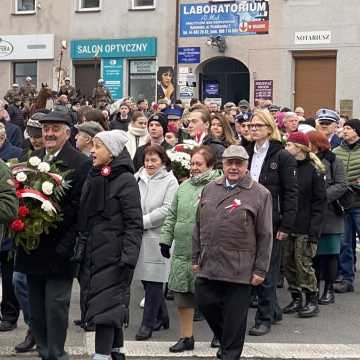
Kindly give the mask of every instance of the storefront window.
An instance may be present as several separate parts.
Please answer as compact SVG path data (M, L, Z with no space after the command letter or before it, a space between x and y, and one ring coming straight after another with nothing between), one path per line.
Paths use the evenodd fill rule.
M18 13L24 13L35 12L36 2L36 0L15 0L15 12Z
M156 64L155 60L130 60L129 85L129 95L136 99L146 98L150 103L155 101L156 85Z
M32 78L32 82L36 87L37 81L37 63L35 62L17 62L13 64L13 68L14 82L22 86L25 82L26 77L30 76Z
M132 9L138 10L147 9L154 9L156 6L155 0L132 0Z

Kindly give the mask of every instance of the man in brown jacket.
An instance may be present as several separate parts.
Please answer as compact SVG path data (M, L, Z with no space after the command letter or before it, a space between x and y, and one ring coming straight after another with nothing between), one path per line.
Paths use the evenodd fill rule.
M195 227L193 235L193 271L197 273L195 296L198 305L215 335L220 341L221 346L217 354L218 359L235 360L240 359L245 337L247 317L251 294L251 286L257 286L263 282L269 266L273 238L272 229L272 202L270 192L263 186L252 180L247 168L248 154L242 146L232 145L223 152L223 163L224 177L209 184L204 188L200 199Z

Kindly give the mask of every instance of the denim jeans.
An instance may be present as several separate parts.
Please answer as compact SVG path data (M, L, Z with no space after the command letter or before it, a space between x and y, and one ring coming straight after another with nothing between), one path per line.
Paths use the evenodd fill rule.
M29 297L28 292L27 275L25 273L17 272L13 271L13 284L15 295L20 305L20 307L23 312L24 321L30 329L30 320L31 316L30 311Z
M346 211L345 216L345 230L342 239L340 255L339 268L339 276L344 280L353 283L354 279L354 261L355 257L353 243L353 235L355 232L359 234L360 232L360 208L353 208Z

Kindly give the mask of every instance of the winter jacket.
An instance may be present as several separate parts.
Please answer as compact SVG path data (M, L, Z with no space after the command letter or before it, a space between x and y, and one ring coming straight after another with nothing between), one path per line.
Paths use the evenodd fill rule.
M9 222L17 217L18 205L18 200L15 193L15 187L12 183L12 176L10 171L7 165L0 159L0 224L5 225L9 223ZM0 235L1 238L1 232Z
M99 192L99 187L94 185L93 181L95 177L91 171L84 185L82 193L80 214L85 215L81 222L86 224L88 236L86 247L86 253L81 276L85 301L85 321L88 323L112 326L120 328L124 323L129 302L130 291L133 269L136 264L139 253L143 228L139 189L133 174L133 166L129 155L126 149L110 163L113 175L103 179L102 174L95 175L105 182L102 197L104 208L100 211L96 211L96 203L93 209L82 210L86 205L89 197L94 196ZM85 230L82 225L79 230Z
M171 265L168 286L173 291L185 293L189 292L194 294L194 285L195 277L192 271L192 234L198 205L201 192L205 185L221 176L221 172L217 170L213 170L196 179L191 179L187 180L181 184L174 198L171 208L161 229L160 243L166 244L171 247L174 243L173 253L171 259Z
M298 192L296 172L297 165L295 160L287 151L283 149L281 142L272 140L263 163L259 179L259 183L266 187L270 192L272 196L273 206L273 216L274 234L278 231L286 233L290 233L293 227L297 211L297 196ZM251 167L251 163L254 151L254 142L249 150L249 170Z
M109 126L110 130L119 129L119 130L128 131L128 127L130 123L131 119L128 117L125 119L121 119L120 117L120 113L116 113L118 114L114 114L111 118L110 124Z
M148 141L149 137L147 130L148 129L145 129L133 127L131 123L129 125L127 135L128 133L128 143L127 141L126 147L132 159L134 158L137 149L141 146L145 145Z
M17 147L21 147L23 143L23 135L21 130L20 127L10 122L5 122L5 127L7 140L13 145Z
M227 191L225 187L225 181L223 177L206 185L201 195L193 233L192 250L192 263L199 265L200 269L198 276L213 280L249 284L253 273L264 278L269 266L273 239L272 212L272 202L270 192L264 187L251 179L248 173L237 185L233 190Z
M352 192L352 202L350 208L360 208L360 189L358 190L358 186L357 181L360 177L360 139L354 147L350 148L346 142L343 142L341 145L334 149L334 153L343 161L345 167L347 184L354 187L355 191Z
M12 123L16 125L20 128L22 132L25 130L25 121L23 113L16 105L9 105L8 112Z
M293 229L293 233L300 234L305 234L309 236L310 240L316 242L320 237L324 220L325 209L327 205L325 182L325 174L316 169L312 161L307 157L306 159L297 161L298 167L297 173L298 183L298 204L296 218Z
M340 198L347 191L345 169L343 161L330 151L326 152L317 154L322 161L326 169L326 174L325 178L327 202L322 230L322 234L339 234L344 232L344 216L337 213L336 211L334 202Z
M161 227L168 213L175 194L178 188L178 183L171 170L169 173L165 168L159 169L153 176L149 177L143 167L135 176L138 182L141 196L141 205L143 214L144 230L142 241L141 249L134 275L135 279L158 282L167 282L170 268L170 260L165 258L161 254L159 244Z
M73 267L71 266L70 259L73 255L74 245L77 231L78 211L82 187L91 166L89 159L71 146L68 141L63 147L58 155L54 160L59 162L58 167L60 171L65 172L70 171L66 179L71 181L71 187L60 201L60 205L63 215L63 221L57 224L57 228L51 230L48 235L42 234L39 247L27 254L21 246L17 249L15 265L16 271L31 274L43 275L50 274L60 274L71 277L73 276ZM43 159L45 155L45 149L34 151L32 155Z
M203 145L207 145L211 147L216 156L216 168L218 169L222 169L222 155L224 151L228 145L226 142L215 138L210 135L207 135L204 139L202 143Z
M4 160L2 161L7 161L11 159L18 159L21 157L22 153L22 148L12 145L10 142L6 141L0 149L0 159Z

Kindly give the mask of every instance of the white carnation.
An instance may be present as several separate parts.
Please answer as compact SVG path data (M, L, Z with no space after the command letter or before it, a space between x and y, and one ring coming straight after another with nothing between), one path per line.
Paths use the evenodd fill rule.
M44 201L42 204L41 209L48 213L52 213L54 208L53 207L53 206L50 201Z
M30 157L29 162L30 165L34 167L36 167L41 163L41 159L39 157L33 156L34 157Z
M41 162L38 166L38 170L43 173L46 173L50 171L50 166L49 164L45 162Z
M19 172L16 176L16 180L19 182L25 182L27 179L27 175L23 172Z
M50 182L48 181L46 181L42 183L42 192L46 195L51 195L53 192L54 185Z

